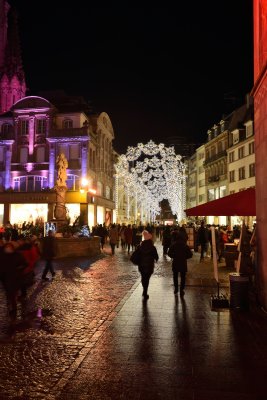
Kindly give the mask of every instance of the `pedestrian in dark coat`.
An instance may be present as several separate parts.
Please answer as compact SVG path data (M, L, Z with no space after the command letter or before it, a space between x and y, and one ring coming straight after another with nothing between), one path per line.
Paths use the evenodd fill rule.
M1 273L3 285L6 295L9 314L12 319L16 319L17 309L17 300L23 277L23 272L27 264L24 258L20 253L15 251L14 245L10 241L4 245L0 255Z
M172 258L172 265L174 289L174 294L178 294L178 275L180 272L180 296L184 296L184 292L186 280L187 266L187 259L192 257L191 251L189 247L185 242L183 237L177 232L175 242L171 245L168 252L168 256Z
M202 220L201 225L197 232L197 242L200 246L201 248L200 263L203 259L204 261L204 254L206 253L207 249L207 245L209 241L209 233L208 229L204 226L204 222Z
M56 255L56 239L53 235L53 231L49 230L48 232L48 236L44 237L43 241L42 254L42 258L46 260L46 264L42 274L42 279L45 280L49 280L46 276L49 271L51 272L52 278L55 276L55 272L53 266L53 260Z
M144 230L143 233L144 240L143 240L138 248L140 252L140 262L138 266L139 271L141 275L141 281L143 288L143 294L144 300L148 300L149 296L147 292L148 290L149 282L150 278L154 271L154 262L158 260L158 255L157 250L152 241L152 235L148 231Z

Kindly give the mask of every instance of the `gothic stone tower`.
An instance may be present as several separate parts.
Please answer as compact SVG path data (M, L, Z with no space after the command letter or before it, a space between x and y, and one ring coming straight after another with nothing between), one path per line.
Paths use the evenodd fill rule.
M10 7L6 0L0 0L0 114L1 114L9 110L13 104L23 97L25 97L26 89L25 79L23 70L20 50L18 28L16 11Z

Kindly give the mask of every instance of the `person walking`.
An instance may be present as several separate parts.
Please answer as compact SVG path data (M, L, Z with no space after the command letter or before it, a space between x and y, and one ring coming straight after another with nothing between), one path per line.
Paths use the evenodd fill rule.
M110 243L112 255L116 254L115 253L115 249L118 239L119 235L118 234L118 230L115 223L114 224L113 223L109 232Z
M167 255L168 250L171 244L171 233L170 226L167 225L164 230L163 232L162 239L163 251L163 255Z
M140 261L138 267L139 271L141 275L141 281L143 288L143 292L142 297L143 295L144 300L148 300L149 296L147 292L148 290L149 282L150 278L154 271L154 261L158 261L159 257L157 251L157 250L152 241L152 236L147 230L143 230L143 236L144 240L143 240L137 250L140 252Z
M183 297L185 293L184 291L185 287L186 280L187 266L187 259L192 257L192 253L189 247L185 242L183 237L177 231L174 243L170 247L168 251L168 255L172 260L173 281L174 285L174 294L176 295L178 292L178 275L180 272L180 296Z
M204 220L203 222L202 220L201 225L197 232L197 242L200 246L201 250L200 261L204 260L204 253L206 253L207 249L207 244L209 240L208 236L208 232L207 228L204 225Z
M24 270L27 266L27 262L19 252L16 252L14 246L12 242L7 242L3 247L0 254L1 278L6 295L9 315L12 320L16 319L17 313L17 301L20 288L22 283Z
M124 232L125 240L125 244L127 245L128 253L129 254L131 246L132 246L133 240L133 233L130 223L125 230Z
M50 230L48 232L48 236L44 237L43 242L42 253L42 257L46 262L45 267L42 274L42 280L49 280L46 275L50 271L52 278L55 276L55 272L53 266L53 260L56 255L56 240L54 236L53 237L53 232L54 231Z

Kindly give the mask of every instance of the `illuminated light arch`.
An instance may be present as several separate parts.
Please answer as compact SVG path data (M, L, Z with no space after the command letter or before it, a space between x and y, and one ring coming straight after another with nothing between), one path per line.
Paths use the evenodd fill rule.
M126 214L129 222L132 208L134 215L133 221L137 221L137 214L141 215L141 222L145 219L149 222L153 222L160 211L160 202L164 199L168 200L173 214L176 216L179 222L185 217L184 210L186 207L186 166L182 161L182 156L175 153L174 147L167 147L162 143L157 145L151 140L146 144L140 143L135 147L128 147L126 154L119 156L117 163L115 164L116 194L115 198L117 217L120 203L119 199L120 193L127 196L127 207Z

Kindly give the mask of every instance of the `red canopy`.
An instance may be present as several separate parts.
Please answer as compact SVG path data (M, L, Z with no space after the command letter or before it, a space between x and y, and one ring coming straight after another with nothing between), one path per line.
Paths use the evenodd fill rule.
M233 215L242 216L256 216L255 188L250 188L245 190L232 194L216 200L211 201L189 209L185 210L187 216L235 216Z

